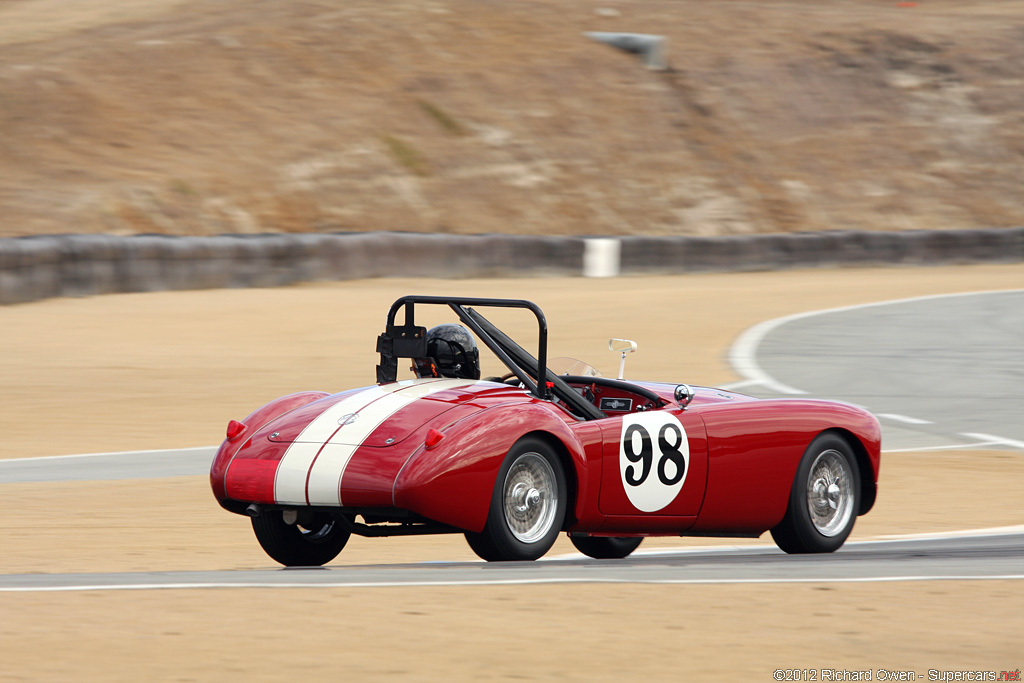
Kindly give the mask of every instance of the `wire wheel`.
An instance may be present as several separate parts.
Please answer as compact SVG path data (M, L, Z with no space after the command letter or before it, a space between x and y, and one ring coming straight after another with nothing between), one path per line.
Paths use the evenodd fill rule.
M567 488L563 467L552 447L542 439L527 437L516 443L506 456L496 480L485 528L479 533L466 532L466 539L480 558L491 561L536 560L549 550L561 529L567 506Z
M805 451L795 473L786 514L779 524L770 531L780 549L788 553L812 553L833 552L841 547L851 532L856 519L860 495L860 475L856 458L850 444L838 434L827 432L818 436Z
M827 537L834 537L845 529L854 512L855 493L853 489L853 475L848 459L837 451L830 449L819 454L810 468L810 475L807 481L807 505L811 521L818 532Z
M558 507L558 495L557 484L553 468L545 458L537 453L526 453L519 456L511 465L505 478L503 489L504 514L509 530L516 539L523 543L534 543L546 535L550 529Z

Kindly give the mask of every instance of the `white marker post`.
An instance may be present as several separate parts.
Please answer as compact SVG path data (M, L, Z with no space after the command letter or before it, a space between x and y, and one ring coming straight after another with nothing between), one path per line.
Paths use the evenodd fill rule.
M583 277L603 278L610 277L617 277L620 273L621 251L620 240L612 238L589 238L584 240L583 267Z

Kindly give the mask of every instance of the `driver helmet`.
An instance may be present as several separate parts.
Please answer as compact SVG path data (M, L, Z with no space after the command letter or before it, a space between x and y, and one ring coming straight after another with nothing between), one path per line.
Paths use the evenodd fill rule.
M471 379L476 380L480 378L479 352L474 337L462 325L447 323L431 328L427 333L427 357L414 359L413 369L417 377L442 377Z

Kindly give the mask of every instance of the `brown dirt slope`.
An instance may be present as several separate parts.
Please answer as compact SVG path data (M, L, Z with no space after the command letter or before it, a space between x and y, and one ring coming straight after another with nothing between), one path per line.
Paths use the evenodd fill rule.
M1024 197L1017 178L1023 151L1024 2L877 2L702 2L694 0L604 0L600 2L439 0L422 2L234 0L211 3L186 0L0 0L0 236L69 232L213 234L223 232L365 230L595 234L715 234L807 230L996 227L1024 224ZM638 59L583 37L588 29L666 34L671 69L649 72Z

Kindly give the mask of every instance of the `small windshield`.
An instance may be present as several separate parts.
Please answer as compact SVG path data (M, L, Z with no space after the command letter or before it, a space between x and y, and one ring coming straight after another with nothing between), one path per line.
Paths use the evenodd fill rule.
M565 375L591 377L602 377L601 373L590 365L580 360L568 357L557 357L549 360L548 367L555 375Z

